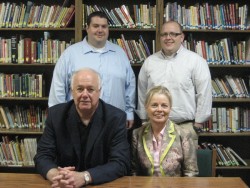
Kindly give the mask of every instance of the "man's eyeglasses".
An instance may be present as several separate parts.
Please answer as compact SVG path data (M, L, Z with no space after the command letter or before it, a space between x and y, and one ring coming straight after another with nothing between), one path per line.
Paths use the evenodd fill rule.
M167 37L168 36L172 38L176 38L178 36L182 34L183 33L179 33L172 32L168 33L161 33L160 36L163 37Z

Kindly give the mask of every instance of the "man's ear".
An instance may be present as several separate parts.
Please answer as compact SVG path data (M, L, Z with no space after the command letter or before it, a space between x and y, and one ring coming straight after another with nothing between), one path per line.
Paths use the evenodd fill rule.
M182 42L183 42L185 38L185 34L183 32L181 36Z

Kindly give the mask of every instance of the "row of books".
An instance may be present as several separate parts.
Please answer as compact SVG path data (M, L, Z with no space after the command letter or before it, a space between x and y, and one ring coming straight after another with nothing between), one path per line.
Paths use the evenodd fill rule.
M116 27L121 28L119 27L130 28L155 28L156 26L156 5L145 4L133 5L133 13L131 10L131 13L129 7L125 5L121 5L120 7L113 8L109 10L105 7L100 6L96 5L89 5L83 4L83 27L85 27L86 21L87 16L93 12L97 11L101 11L105 13L107 15L109 22L109 26L112 27Z
M121 38L115 39L110 39L111 42L118 45L123 48L123 49L127 55L131 63L143 63L146 58L151 55L150 49L149 48L147 44L144 40L142 36L143 35L140 35L138 41L132 40L126 40L123 34L121 34ZM153 39L152 44L154 46L155 46L155 42ZM153 47L153 51L154 53L154 49Z
M3 38L5 37L0 37L0 63L56 63L64 50L69 46L75 42L73 40L69 42L63 41L56 39L51 39L49 32L44 32L44 38L41 38L40 41L35 41L28 37L24 37L23 35L15 35L8 39ZM186 48L196 52L205 59L207 60L208 64L250 64L250 39L246 41L232 41L228 38L221 39L213 43L202 41L196 41L190 38L190 40L186 40L182 43ZM121 39L109 39L119 45L124 49L128 56L131 62L142 62L147 57L151 54L148 45L140 34L138 42L131 40L127 41L128 45L122 43L126 40L121 37ZM155 53L155 42L153 39L152 44L152 52ZM128 51L128 47L130 47L131 54ZM130 43L134 45L131 47Z
M43 74L32 74L28 73L16 74L10 74L0 73L0 97L25 97L36 98L40 98L44 96L44 91L45 83L43 79Z
M221 30L228 29L239 30L243 30L250 29L250 22L249 24L250 19L248 16L248 5L244 5L240 6L238 2L234 3L229 3L212 5L207 2L203 3L197 3L193 5L187 7L186 5L181 6L176 2L167 2L164 10L165 14L164 18L166 21L170 20L174 20L178 22L182 25L184 29L210 29Z
M220 78L217 77L212 79L212 93L213 97L217 98L218 97L244 97L249 98L250 96L249 88L246 84L243 78L233 77L235 76L229 75L225 75L224 77Z
M197 41L193 39L192 34L190 34L188 40L184 40L183 45L188 49L197 53L205 59L207 60L208 64L250 64L250 38L245 41L233 41L232 42L230 38L224 38L220 40L216 40L215 42L208 42L203 40L201 41Z
M2 140L0 143L0 164L3 166L34 166L34 163L33 159L36 153L37 147L37 142L36 138L26 138L19 140L17 136L14 140L9 140L11 139L7 136L2 136Z
M21 106L18 105L14 106L10 106L12 107L4 106L0 106L0 127L8 129L13 128L25 128L40 129L45 127L45 122L47 115L47 107L36 106L32 105L28 106Z
M74 43L74 39L69 42L61 41L57 39L51 39L49 32L44 32L44 38L41 38L40 41L36 41L22 35L15 35L9 38L0 37L0 63L28 63L56 63L64 50L69 46ZM184 40L183 45L188 49L194 51L207 60L208 64L250 64L250 38L246 41L232 41L228 38L223 38L225 39L218 40L213 43L211 43L204 41L197 41L192 39ZM129 58L131 62L143 62L150 54L155 52L155 42L156 41L152 40L152 50L149 49L149 47L141 35L139 37L138 43L134 40L125 40L123 34L122 34L120 39L109 39L114 43L120 45L125 51Z
M218 108L213 107L212 110L212 118L204 124L203 129L204 132L223 133L231 133L246 132L250 131L250 110L249 108L237 107L216 107Z
M31 1L27 1L27 5L21 2L19 3L4 2L0 3L0 28L21 28L25 27L32 28L46 28L50 27L54 28L67 27L71 22L75 14L75 8L74 4L69 7L62 6L58 5L54 5L50 6L42 4L38 5Z
M200 145L202 149L207 149L216 150L216 165L219 166L248 166L247 162L243 159L240 156L235 150L230 147L226 147L221 144L213 143L209 143L205 142Z
M44 32L44 38L42 38L38 41L34 40L33 39L29 37L25 37L22 35L14 35L9 38L0 37L0 63L17 63L21 64L23 63L27 64L38 63L56 63L58 60L63 51L74 42L73 40L69 42L63 41L61 41L57 39L51 39L50 34L49 32Z
M24 37L22 35L18 36L13 36L9 39L7 39L0 37L0 63L16 63L20 64L25 63L25 64L40 63L51 63L55 64L58 60L60 56L67 47L68 47L75 42L73 40L68 43L65 41L60 41L56 39L55 40L51 39L49 32L44 32L44 38L39 41L34 41L30 38ZM155 52L155 42L153 39L152 44L153 48L151 51L141 34L139 37L138 41L132 40L126 40L123 34L121 34L121 38L115 39L108 39L112 42L122 47L126 53L131 63L141 63L152 53L149 51Z

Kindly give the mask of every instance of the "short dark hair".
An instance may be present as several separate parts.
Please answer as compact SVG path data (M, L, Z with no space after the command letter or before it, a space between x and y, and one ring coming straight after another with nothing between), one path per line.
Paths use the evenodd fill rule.
M87 24L89 27L92 18L94 17L98 17L107 19L107 23L108 22L108 18L106 14L105 13L100 11L95 11L97 12L92 12L87 18Z

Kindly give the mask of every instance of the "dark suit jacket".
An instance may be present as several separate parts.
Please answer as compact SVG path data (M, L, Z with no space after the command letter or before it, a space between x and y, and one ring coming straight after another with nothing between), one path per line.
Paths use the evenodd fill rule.
M127 139L127 132L125 124L126 122L126 114L119 109L105 103L100 98L98 107L93 117L90 129L84 158L81 158L81 151L80 138L78 124L80 120L73 101L67 103L59 104L50 108L49 109L48 117L46 121L46 126L43 134L38 143L37 153L34 159L37 171L45 178L48 171L52 168L71 166L75 166L77 172L87 170L90 174L93 180L93 184L98 184L111 181L117 178L128 174L130 169L130 158L129 145ZM80 160L85 160L85 165L86 169L80 169Z

